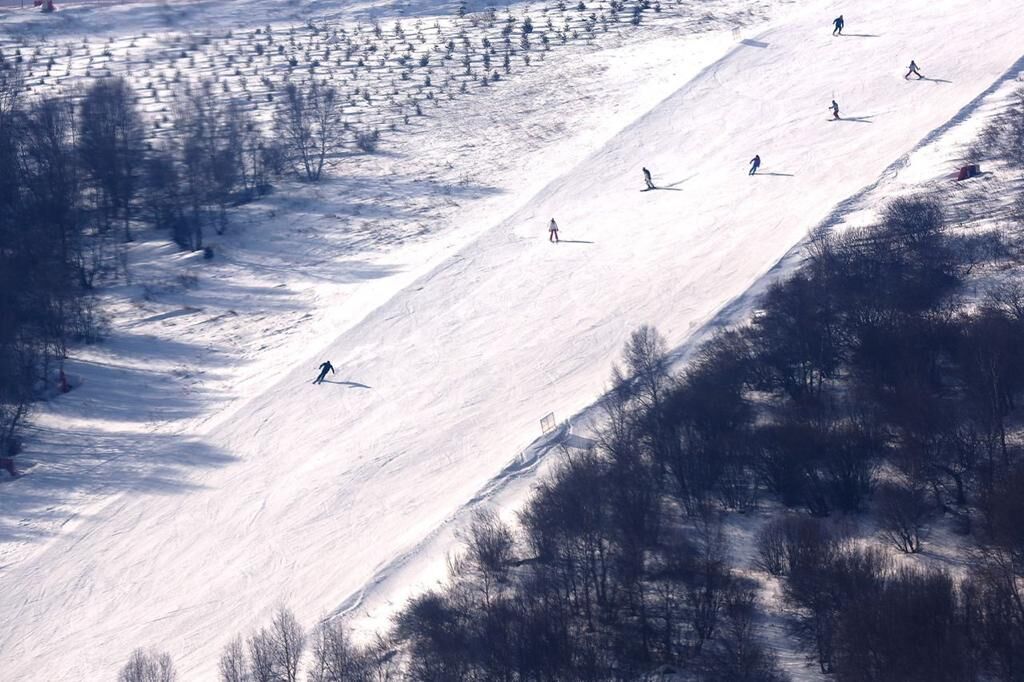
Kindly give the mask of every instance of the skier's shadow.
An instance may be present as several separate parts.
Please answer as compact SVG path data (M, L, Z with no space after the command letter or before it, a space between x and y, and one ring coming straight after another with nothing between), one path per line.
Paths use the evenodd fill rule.
M335 381L324 379L322 383L329 383L331 384L348 386L354 388L358 388L371 389L372 387L361 383L350 381Z
M593 241L577 240L565 240L561 239L556 243L561 243L584 244L593 244Z
M680 185L686 182L696 176L696 173L681 180L666 185L662 187L658 187L655 189L672 189L676 191L683 191L675 188Z
M925 77L919 80L922 80L929 81L937 83L948 83L946 84L952 83L952 81L944 79L933 78L927 77Z
M869 123L869 124L874 122L870 120L876 116L874 115L868 115L870 116L852 117L844 117L837 120L840 122L850 122Z
M656 190L673 191L682 191L682 189L670 186L665 186L663 187L658 186L640 190L643 191L652 191Z
M841 37L858 37L865 38L880 37L880 34L854 34L842 33L838 35Z
M757 176L765 176L788 177L794 177L794 174L789 173L769 172L758 172L752 175Z
M760 48L768 48L769 44L764 42L751 39L744 39L739 42L742 44L748 46Z

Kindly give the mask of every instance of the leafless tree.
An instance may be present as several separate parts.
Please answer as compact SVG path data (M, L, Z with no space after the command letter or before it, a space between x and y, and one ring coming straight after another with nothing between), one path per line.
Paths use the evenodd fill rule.
M219 663L220 682L251 682L250 672L245 650L241 637L236 637L223 648Z
M264 628L249 637L247 644L249 656L249 676L252 682L275 682L279 679L276 675L275 664L277 659L276 650L273 634Z
M879 486L875 493L878 504L878 512L882 535L900 551L906 553L916 553L920 551L925 522L929 509L924 491L919 488L899 484L890 483Z
M283 682L297 682L299 662L306 643L306 635L292 612L284 607L280 607L275 614L271 628L274 647L275 668L279 679Z
M303 176L310 181L319 181L328 158L341 146L344 125L341 114L341 101L334 89L320 84L313 78L305 87L290 82L286 84L276 115L278 124L286 139L293 163Z
M81 114L78 119L79 125L78 147L83 164L88 173L106 224L120 211L123 222L125 241L132 241L130 227L132 202L137 192L143 152L142 123L133 101L135 95L124 78L111 78L97 81L87 89L81 101Z
M787 561L787 534L784 519L773 519L765 524L758 532L755 539L756 557L754 561L755 566L775 576L785 575L788 570Z
M340 619L328 619L323 621L314 629L312 637L312 661L309 671L309 682L346 682L360 679L364 672L359 652L351 642Z
M485 607L491 604L496 592L505 581L513 559L514 541L511 529L497 517L495 513L488 509L481 509L474 513L468 531L466 563L469 571L478 581Z
M172 660L168 654L139 648L134 650L125 666L120 671L118 677L119 682L174 682L178 679Z
M183 195L189 210L186 214L188 229L182 231L189 236L187 247L194 250L203 248L203 227L209 213L213 210L217 233L223 233L227 223L227 208L243 179L243 157L245 132L250 121L233 103L222 103L213 95L211 82L205 81L193 90L183 91L175 114L176 150Z

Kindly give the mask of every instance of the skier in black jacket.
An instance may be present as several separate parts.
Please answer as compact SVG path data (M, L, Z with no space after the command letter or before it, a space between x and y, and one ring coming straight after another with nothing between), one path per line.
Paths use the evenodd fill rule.
M647 189L651 190L656 189L655 185L653 183L651 173L645 166L642 170L645 183L646 183Z
M314 384L318 384L322 383L324 379L328 372L335 373L334 369L330 361L326 361L319 366L321 371L318 377L313 382Z
M842 35L842 31L844 26L844 20L842 15L833 20L834 27L833 36Z
M748 175L754 175L758 169L761 164L761 160L759 155L755 155L755 157L750 161L751 165L750 171L749 171Z

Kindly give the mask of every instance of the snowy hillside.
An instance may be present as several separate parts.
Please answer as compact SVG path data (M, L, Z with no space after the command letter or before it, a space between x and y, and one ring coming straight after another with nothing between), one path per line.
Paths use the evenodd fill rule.
M560 88L530 82L515 91L526 124L548 127L537 150L523 150L526 165L506 161L495 195L444 213L447 229L389 253L366 268L393 268L370 290L325 276L322 309L298 336L281 329L300 320L276 315L271 287L242 285L233 304L261 310L267 337L289 337L251 363L224 357L221 372L188 398L160 393L160 371L192 363L189 331L178 348L140 338L117 349L136 358L136 376L99 375L41 421L58 448L75 447L74 431L102 416L111 439L152 421L152 439L131 441L173 458L136 478L104 480L68 514L28 516L20 527L5 519L0 611L8 615L0 631L4 679L21 680L47 669L50 679L107 679L132 647L157 643L172 654L186 679L211 679L221 640L286 602L306 624L331 611L350 609L374 621L390 601L431 580L446 543L423 543L482 493L499 489L516 459L539 435L538 420L552 410L560 420L585 410L599 396L625 337L640 323L655 323L679 349L843 202L877 180L892 162L972 112L982 94L1024 68L1014 23L1024 9L1019 0L913 0L897 4L872 0L847 13L846 37L832 38L829 21L844 8L833 2L802 3L769 28L725 49L727 34L680 45L652 40L651 51L625 46L603 67L610 93L584 91L578 129L562 131L559 119L575 102L552 103ZM62 477L43 467L3 490L5 514L46 508L37 498L60 495ZM497 159L505 142L488 138L490 122L481 114L437 155L438 166L461 136ZM311 385L317 364L329 358L338 371L322 385ZM902 78L911 58L921 65L925 81ZM641 166L651 169L658 191L642 192ZM404 151L429 155L430 139L415 138ZM231 394L235 380L244 386L244 400L220 399L214 389ZM747 176L748 160L758 153L764 164L756 176ZM562 242L548 243L547 224L555 218ZM838 100L845 120L829 121L831 99ZM694 55L685 67L665 53L677 50ZM173 431L157 425L183 412ZM139 392L147 416L131 412ZM966 56L955 44L985 45ZM100 461L95 476L118 465ZM693 65L701 58L715 60L698 71ZM414 217L430 221L430 206Z

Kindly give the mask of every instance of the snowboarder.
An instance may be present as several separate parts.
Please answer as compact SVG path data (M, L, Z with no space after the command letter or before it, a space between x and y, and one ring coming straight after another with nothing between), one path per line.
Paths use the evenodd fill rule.
M750 161L751 167L750 171L749 171L748 175L754 175L757 171L760 165L761 165L761 161L759 155L755 155L755 157Z
M653 183L651 173L645 166L642 170L647 189L651 190L656 189L655 185Z
M917 75L918 79L924 79L923 75L919 72L919 68L916 64L914 60L911 60L908 70L907 74L903 78L908 79L911 74Z
M833 120L840 120L839 110L839 106L835 100L833 99L829 108L832 110L834 118Z
M842 30L844 26L844 20L842 15L833 20L834 27L833 36L842 35Z
M314 384L318 384L322 383L324 379L328 372L335 373L334 369L330 361L326 361L319 366L321 371L318 377L313 382Z
M555 243L559 242L558 233L558 226L555 220L552 218L549 225L549 241Z

